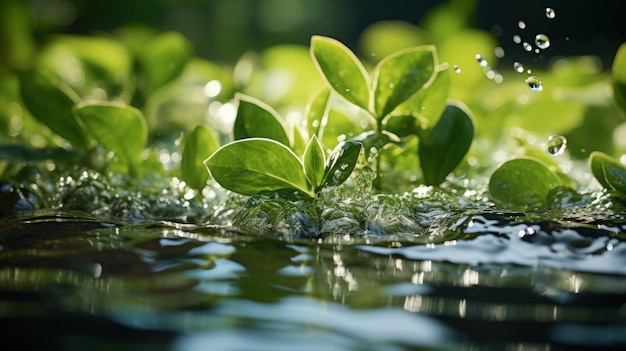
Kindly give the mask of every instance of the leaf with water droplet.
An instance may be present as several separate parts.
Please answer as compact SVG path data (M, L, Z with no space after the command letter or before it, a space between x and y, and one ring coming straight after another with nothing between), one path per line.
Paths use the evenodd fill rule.
M589 157L589 167L596 180L607 190L618 196L626 199L626 166L622 164L615 158L607 154L597 151L593 151Z
M428 45L402 50L383 59L375 68L373 73L375 110L377 117L382 119L402 103L408 100L422 88L435 78L436 52L434 46Z
M218 149L220 145L210 130L205 125L198 125L188 135L184 142L181 161L181 175L183 180L192 187L199 190L204 188L209 177L209 173L204 165L204 160Z
M369 131L362 133L355 137L350 139L352 141L356 141L362 144L364 151L366 159L370 159L373 150L379 152L385 149L389 146L393 144L401 147L405 146L399 138L398 136L388 131L376 132L378 131Z
M359 142L348 140L337 145L329 157L328 163L325 168L324 177L321 187L328 186L338 186L347 180L355 167L363 145Z
M328 116L327 109L330 96L330 89L326 87L323 87L310 99L305 108L304 117L307 122L307 126L309 135L316 135L320 136L320 130L322 130L326 124Z
M304 172L309 182L316 188L322 184L326 163L326 159L324 149L316 135L313 135L307 144L303 154Z
M419 139L418 152L419 157L424 179L424 183L428 185L438 185L445 180L446 176L456 168L468 151L472 142L474 134L474 129L472 119L469 110L464 105L458 103L450 103L435 126L431 129L420 135Z
M234 139L237 140L255 137L273 139L289 147L291 144L289 136L286 130L286 126L283 120L273 108L257 99L243 94L237 93L235 98L238 108L233 130Z
M296 190L312 197L311 187L304 173L304 166L298 157L287 146L274 140L265 138L248 138L234 141L222 146L211 155L204 163L209 170L213 178L224 188L243 195L254 195L288 189Z
M319 71L330 87L346 99L354 104L368 111L369 105L370 94L369 87L369 77L365 69L360 61L353 52L340 42L331 38L316 35L311 38L311 44L310 49L311 55Z
M489 182L489 196L497 204L506 208L515 209L542 208L547 204L549 192L554 188L561 185L558 177L541 162L535 159L522 157L507 161L498 167L491 176Z
M395 109L390 117L395 116L412 116L420 120L419 123L426 122L426 128L434 126L441 116L446 107L446 102L449 94L450 80L451 79L449 66L443 65L439 67L435 77L429 84L421 89L408 100L401 104ZM383 124L389 124L390 120L384 120ZM390 129L389 130L399 135L397 132Z

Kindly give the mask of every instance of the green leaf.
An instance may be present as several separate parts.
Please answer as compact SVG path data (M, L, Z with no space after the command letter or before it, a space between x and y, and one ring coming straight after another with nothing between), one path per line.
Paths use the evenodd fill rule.
M258 137L259 138L266 138L275 140L289 147L291 143L289 136L286 131L286 127L282 119L273 108L257 99L243 94L237 94L235 98L238 107L233 132L235 140Z
M191 43L182 35L176 32L167 32L158 35L148 42L140 58L145 80L146 96L180 75L188 61L193 57L193 51Z
M561 185L557 176L538 160L530 158L516 158L508 161L502 164L491 176L489 182L489 195L491 199L499 205L509 208L518 209L533 208L537 208L545 206L551 189Z
M328 115L327 110L330 94L330 90L326 87L324 87L316 94L309 101L305 108L304 117L307 122L307 126L309 135L319 135L320 131L325 126Z
M464 157L471 145L473 139L474 131L473 123L468 110L463 106L459 104L449 104L437 124L433 128L422 135L420 135L418 149L418 153L424 178L424 183L428 185L438 185L445 180L446 176L455 169Z
M372 152L375 156L391 145L395 145L401 147L405 146L399 138L398 136L388 131L383 130L382 132L372 130L364 132L348 140L359 142L362 146L364 150L365 158L369 160Z
M182 154L181 165L182 179L192 187L199 190L204 188L209 177L204 164L204 160L218 149L220 145L210 130L205 125L197 125L188 136L185 141Z
M409 99L415 94L434 77L436 60L436 54L434 46L429 45L406 49L387 57L380 62L376 67L373 74L375 111L377 116L381 119L393 111L396 107Z
M354 141L344 141L337 145L329 157L329 160L324 172L324 176L321 187L328 186L336 186L340 185L348 179L356 165L362 147L361 143Z
M448 65L440 69L433 80L429 84L425 86L409 99L400 105L392 112L392 116L395 115L412 116L418 118L420 123L424 122L426 128L432 128L438 121L446 107L449 92L450 82L450 70Z
M38 59L38 63L56 75L83 97L89 96L96 99L103 100L102 90L106 90L106 97L111 99L120 95L125 89L129 89L130 78L133 67L133 60L127 49L120 41L110 37L91 35L54 35L41 51Z
M315 134L309 141L303 154L304 170L306 176L309 182L316 188L321 185L324 176L326 161L325 153L323 147Z
M75 113L79 120L85 128L102 147L108 151L114 153L122 163L126 165L131 172L135 172L140 159L140 155L147 143L147 128L145 120L141 112L137 109L133 107L119 104L102 102L103 103L82 103L76 106Z
M589 166L593 175L602 186L609 191L615 193L619 196L626 198L626 167L616 159L604 153L597 151L595 151L590 154L589 161Z
M286 146L272 139L258 138L251 138L234 141L221 147L204 162L214 179L224 188L243 195L252 195L288 189L296 190L313 197L309 184L304 173L302 161Z
M58 135L71 142L74 147L85 149L88 143L88 136L75 119L73 112L74 105L79 102L80 98L68 87L61 82L51 77L35 71L23 73L20 77L20 92L25 105L35 118L47 126L51 130Z
M614 99L622 111L626 113L626 43L622 43L618 49L613 61L612 68L612 81L613 95Z
M311 39L311 55L318 69L330 87L349 101L366 110L369 110L369 104L370 94L368 81L369 77L365 69L362 64L352 51L335 39L319 36L313 36Z

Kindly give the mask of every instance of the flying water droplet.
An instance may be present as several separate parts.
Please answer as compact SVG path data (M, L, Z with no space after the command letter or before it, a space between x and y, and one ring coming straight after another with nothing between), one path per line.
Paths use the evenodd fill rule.
M513 35L513 39L514 43L519 44L521 43L521 37L518 35Z
M549 46L550 48L550 40L548 36L544 34L537 34L535 37L535 44L538 48L543 49L547 49Z
M525 22L520 20L519 22L518 20L518 27L521 29L525 29L526 27L526 26Z
M545 10L545 14L548 19L554 19L556 17L556 13L554 9L549 7L548 6Z
M547 150L549 154L553 156L557 156L563 154L567 146L567 139L563 136L557 135L553 135L548 138L546 145Z
M529 51L528 52L532 51L532 45L527 42L524 42L522 45L525 51Z
M487 60L480 54L476 54L475 57L480 67L486 67L488 64Z
M535 76L529 76L525 81L530 89L535 92L539 92L543 90L543 84L541 80Z
M514 62L513 66L514 70L518 73L523 73L525 69L522 63L518 62Z
M461 73L461 70L459 66L458 65L454 65L453 68L456 73Z

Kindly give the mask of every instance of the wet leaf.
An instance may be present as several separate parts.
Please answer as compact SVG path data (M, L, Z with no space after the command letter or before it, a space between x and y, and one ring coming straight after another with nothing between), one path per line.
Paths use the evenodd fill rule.
M327 115L327 108L330 95L330 90L325 87L312 97L306 106L304 116L307 122L307 126L309 135L319 135L320 129L322 129L326 123Z
M258 138L266 138L275 140L289 147L291 143L284 123L281 118L273 108L257 99L243 94L237 94L236 101L238 105L236 118L233 131L235 140L257 137Z
M613 193L616 193L618 196L626 198L626 166L620 163L617 159L599 151L595 151L590 154L589 161L589 166L594 177L604 188Z
M324 172L324 178L322 182L322 186L338 186L348 179L356 165L362 147L361 143L354 141L346 141L337 145L329 157L329 159Z
M144 118L141 112L137 109L133 107L114 103L102 102L100 103L82 103L78 105L75 110L77 118L94 139L106 150L115 154L123 164L127 165L131 172L135 172L139 162L140 154L147 144L147 126Z
M243 195L254 195L288 189L296 190L313 197L310 186L304 173L303 165L299 158L285 145L274 140L263 138L249 138L232 142L221 147L204 162L214 179L224 188Z
M489 195L491 199L499 205L514 209L539 208L546 205L551 190L561 185L557 176L538 160L530 158L516 158L508 161L502 164L491 176L489 182Z
M220 145L210 130L205 126L198 124L186 138L182 154L181 165L182 179L192 187L199 190L204 188L209 177L209 175L204 164L204 160L218 149Z
M391 112L399 105L411 98L420 89L432 79L435 72L436 54L434 46L421 46L403 50L384 58L376 67L373 74L375 111L378 118L383 118Z
M463 106L457 103L448 105L442 116L434 127L421 135L419 139L418 152L419 157L424 179L424 183L428 185L438 185L445 180L446 176L455 169L465 156L471 145L474 134L474 129L472 119L468 110Z
M362 64L353 52L340 42L331 38L319 36L313 36L311 40L311 55L318 69L330 87L349 101L367 110L368 110L370 97L369 90L368 75Z
M324 175L326 160L324 150L319 140L315 134L309 141L304 152L303 157L305 175L310 183L315 187L321 185Z
M449 93L450 81L450 69L446 66L438 71L434 79L420 90L408 100L401 104L392 112L392 116L398 115L407 116L412 116L418 118L420 123L424 123L426 128L432 128L438 121L445 109Z

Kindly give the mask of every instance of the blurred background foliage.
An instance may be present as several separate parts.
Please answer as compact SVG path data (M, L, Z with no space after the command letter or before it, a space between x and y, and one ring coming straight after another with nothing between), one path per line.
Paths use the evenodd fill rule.
M328 0L0 0L0 140L25 143L41 147L53 143L64 146L29 116L21 101L19 90L19 73L43 66L52 71L82 99L120 100L138 107L145 113L153 142L166 131L179 130L188 131L196 124L206 124L218 131L227 131L228 125L221 125L232 108L229 102L237 90L254 96L272 105L287 119L297 119L307 101L323 83L309 57L308 48L311 35L318 34L336 38L356 52L370 69L385 56L402 48L425 44L436 44L440 62L447 62L451 69L450 97L465 102L476 115L478 137L495 138L505 135L529 142L526 132L536 133L540 138L553 134L567 135L572 155L581 159L594 149L613 154L626 152L626 143L617 142L626 131L621 114L610 102L608 78L612 60L618 47L625 39L626 28L622 25L618 2L558 1L533 0L516 2L489 0L410 1ZM513 62L520 62L543 80L544 90L540 95L530 91L523 80L529 74L513 71ZM550 48L536 52L524 50L513 38L514 34L531 43L538 32L550 36ZM543 12L547 6L555 8L557 17L550 19ZM75 68L81 65L85 75L77 78ZM485 67L476 62L477 53L484 59ZM479 139L473 149L483 146Z

